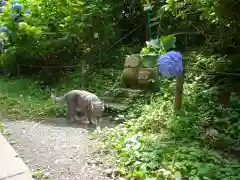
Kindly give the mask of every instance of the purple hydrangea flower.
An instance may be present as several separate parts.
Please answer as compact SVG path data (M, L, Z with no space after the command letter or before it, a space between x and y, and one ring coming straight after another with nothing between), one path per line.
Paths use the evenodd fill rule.
M22 9L22 5L18 3L16 3L11 7L15 10L21 10Z
M2 32L5 32L9 29L5 26L2 26L1 29Z
M165 54L161 56L158 57L158 70L163 76L170 77L179 75L183 73L183 69L182 56L179 52L175 51L170 51Z
M2 6L5 6L6 5L6 1L4 0L2 0L1 3Z
M1 6L0 9L0 13L3 13L4 10Z
M26 10L26 14L31 14L31 12L28 8L28 10Z

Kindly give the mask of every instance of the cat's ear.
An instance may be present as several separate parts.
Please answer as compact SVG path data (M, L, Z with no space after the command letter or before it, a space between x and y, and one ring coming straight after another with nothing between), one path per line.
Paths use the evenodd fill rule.
M105 105L104 102L101 102L101 105L103 109L105 109Z

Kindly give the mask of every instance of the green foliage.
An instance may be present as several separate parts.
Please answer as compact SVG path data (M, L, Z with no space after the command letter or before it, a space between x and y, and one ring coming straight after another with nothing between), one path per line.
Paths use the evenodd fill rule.
M186 82L184 85L184 103L181 112L177 113L173 112L173 99L175 82L168 80L161 80L161 93L146 96L137 104L124 115L127 121L113 129L106 128L102 130L98 130L97 135L106 141L106 150L113 155L119 175L131 179L170 179L239 179L240 163L238 159L239 149L239 128L240 123L239 118L239 96L233 92L231 98L232 100L229 108L224 108L219 102L219 89L208 84L209 78L203 74L196 75L191 72L186 74ZM201 53L196 56L193 51L194 56L188 55L186 65L187 67L191 67L197 60L196 67L202 67L209 68L222 59L215 56L205 56ZM209 127L217 131L216 137L209 136L208 131ZM229 154L222 153L226 151Z
M239 3L233 0L226 1L222 0L187 0L189 1L181 0L176 1L174 0L167 0L163 2L152 2L154 5L153 12L153 19L158 21L159 25L153 30L158 31L158 35L180 32L178 35L178 42L177 47L181 49L191 46L191 47L195 47L201 45L208 47L213 49L219 53L237 53L239 49L235 46L240 43L239 40L237 27L239 23L239 18L233 14L238 14ZM186 37L184 32L190 32Z

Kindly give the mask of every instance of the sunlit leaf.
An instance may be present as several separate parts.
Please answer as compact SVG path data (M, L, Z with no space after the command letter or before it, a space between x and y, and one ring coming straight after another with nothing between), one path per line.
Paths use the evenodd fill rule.
M180 172L178 171L174 173L175 179L176 180L181 180L182 178L182 176Z
M153 47L159 49L162 47L161 43L159 39L154 39L150 41L148 41L146 42L147 46Z
M175 48L176 38L176 37L172 35L167 35L169 36L161 36L160 41L161 41L163 45L165 50L167 51L173 48Z

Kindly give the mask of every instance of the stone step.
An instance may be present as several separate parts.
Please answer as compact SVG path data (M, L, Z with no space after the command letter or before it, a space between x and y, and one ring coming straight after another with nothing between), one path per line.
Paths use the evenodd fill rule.
M143 92L143 90L135 89L120 88L119 91L118 95L114 97L110 94L108 95L110 96L106 96L106 95L102 97L103 100L110 101L117 101L126 100L127 98L130 99L128 98L133 98L137 96L142 92Z
M33 180L32 175L31 177L31 172L23 161L19 158L17 153L7 141L4 136L0 132L0 160L1 158L0 165L0 179L9 180Z
M121 88L120 90L122 93L124 97L129 98L133 98L137 96L142 92L144 91L142 90L135 89Z
M105 103L106 107L109 109L119 111L123 111L127 109L128 107L129 109L129 105L121 103L116 103L112 102L112 104L110 101L109 103Z
M104 101L106 103L114 103L112 102L119 103L123 103L127 101L128 99L129 101L129 98L119 97L101 97L100 99Z

